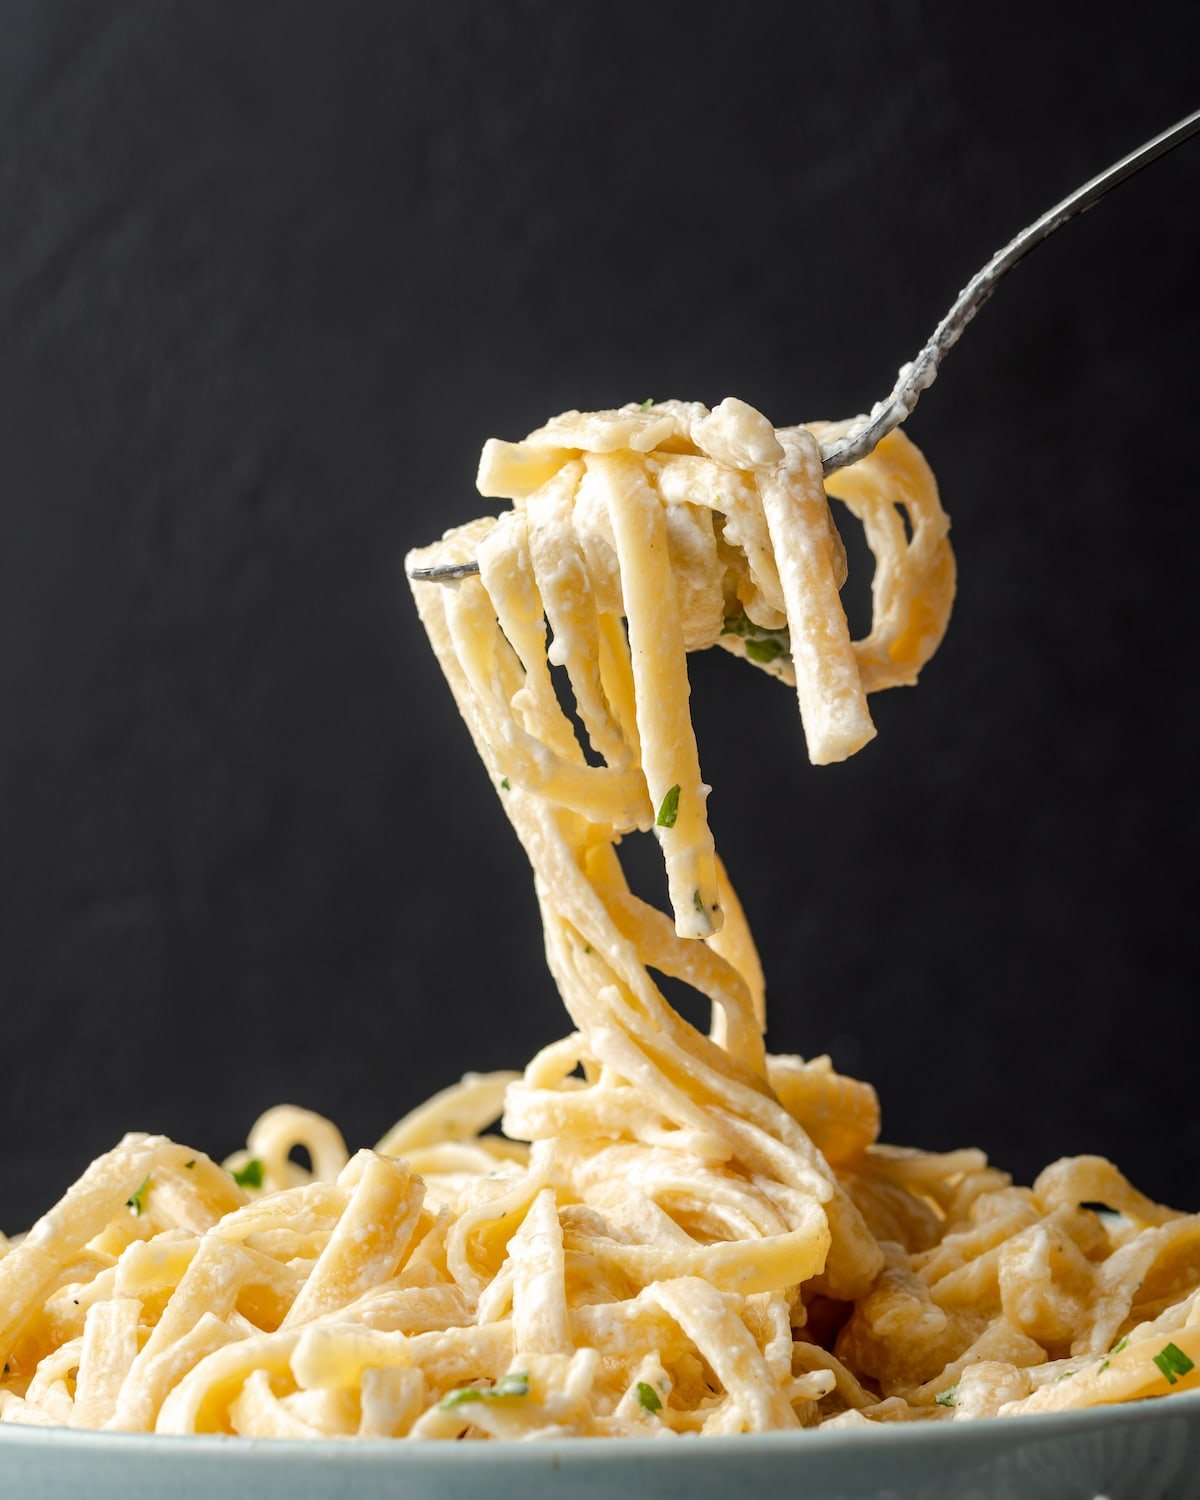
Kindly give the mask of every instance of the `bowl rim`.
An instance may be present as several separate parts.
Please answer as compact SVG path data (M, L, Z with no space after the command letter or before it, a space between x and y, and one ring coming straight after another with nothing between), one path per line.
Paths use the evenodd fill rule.
M789 1451L819 1453L826 1458L944 1444L966 1449L1014 1450L1030 1443L1093 1435L1100 1430L1171 1421L1200 1422L1200 1389L1087 1408L962 1421L881 1422L870 1427L717 1435L697 1440L688 1434L678 1443L664 1437L554 1437L470 1443L410 1442L395 1438L356 1438L302 1439L203 1434L130 1433L0 1422L0 1461L5 1445L93 1456L106 1460L147 1455L160 1462L170 1457L280 1464L301 1459L308 1463L413 1464L419 1467L521 1467L552 1459L555 1468L618 1460L677 1464L681 1455L709 1459L781 1456Z

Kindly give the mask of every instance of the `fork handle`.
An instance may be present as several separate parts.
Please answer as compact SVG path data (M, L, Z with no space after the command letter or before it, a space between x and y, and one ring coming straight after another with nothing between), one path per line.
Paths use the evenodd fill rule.
M902 368L892 392L840 438L821 449L825 475L862 459L913 411L922 392L934 382L942 359L958 340L964 329L991 295L1000 279L1034 248L1071 219L1096 204L1107 192L1200 131L1199 109L1134 150L1055 205L1003 247L968 282L913 361ZM450 582L479 572L477 561L409 570L409 577L425 581Z
M857 461L873 450L883 437L910 416L922 392L934 382L942 359L994 290L999 280L1034 248L1071 219L1096 204L1107 192L1200 131L1199 109L1134 150L1055 205L1003 247L968 282L914 360L902 368L890 396L875 405L869 416L822 450L823 471L827 474Z

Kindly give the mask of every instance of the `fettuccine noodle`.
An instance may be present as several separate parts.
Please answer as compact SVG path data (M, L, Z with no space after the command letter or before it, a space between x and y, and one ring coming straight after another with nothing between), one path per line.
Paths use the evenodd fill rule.
M401 1121L375 1148L350 1155L332 1123L289 1105L268 1112L226 1164L159 1136L131 1134L97 1160L25 1237L0 1242L0 1420L125 1431L431 1439L732 1433L909 1420L946 1421L1121 1402L1195 1387L1200 1356L1200 1220L1151 1203L1100 1157L1060 1160L1022 1189L971 1148L939 1155L879 1145L879 1103L870 1085L836 1074L828 1060L766 1054L764 980L745 916L714 847L688 704L687 653L718 644L795 687L811 761L844 760L873 737L868 694L914 681L945 631L955 584L947 521L922 455L897 431L866 459L822 483L819 443L835 426L780 429L732 398L715 409L671 402L559 417L520 444L488 443L479 488L513 508L455 530L408 560L415 567L479 559L477 577L413 585L421 618L484 764L532 864L549 963L574 1028L516 1074L470 1075ZM839 599L846 561L825 488L863 525L876 562L871 633L852 641ZM663 848L672 916L632 895L617 853L622 836L650 829ZM668 1006L653 974L681 979L712 1002L706 1037Z

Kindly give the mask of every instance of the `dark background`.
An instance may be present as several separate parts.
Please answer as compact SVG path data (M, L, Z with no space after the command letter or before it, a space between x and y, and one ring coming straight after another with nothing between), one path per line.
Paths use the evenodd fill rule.
M158 1129L223 1154L264 1106L285 1098L334 1114L357 1145L466 1068L517 1066L567 1025L543 964L532 884L420 632L400 571L404 549L480 512L473 471L486 436L518 437L553 412L651 397L748 398L779 422L852 413L882 394L962 282L995 247L1075 184L1198 104L1194 7L1153 5L354 3L7 3L0 13L0 1223L17 1229L126 1128ZM748 907L769 970L775 1047L832 1056L880 1085L888 1138L940 1147L977 1142L1024 1178L1062 1152L1107 1152L1153 1194L1199 1207L1193 906L1183 883L1196 859L1194 665L1200 140L1133 181L1015 272L954 354L909 427L934 464L953 520L962 589L948 638L918 690L874 698L880 738L848 766L810 769L792 695L716 651L693 659L694 704L715 832Z

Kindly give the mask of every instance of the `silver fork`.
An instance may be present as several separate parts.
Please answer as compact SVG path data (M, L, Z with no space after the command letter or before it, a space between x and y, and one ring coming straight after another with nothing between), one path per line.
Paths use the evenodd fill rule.
M1134 150L1055 205L1003 247L969 280L913 361L902 367L891 393L842 436L821 449L825 475L866 457L888 433L910 416L921 395L935 380L941 361L994 290L999 281L1035 247L1071 219L1096 204L1107 192L1200 131L1199 109ZM479 572L478 561L410 569L409 577L423 581L450 582Z

